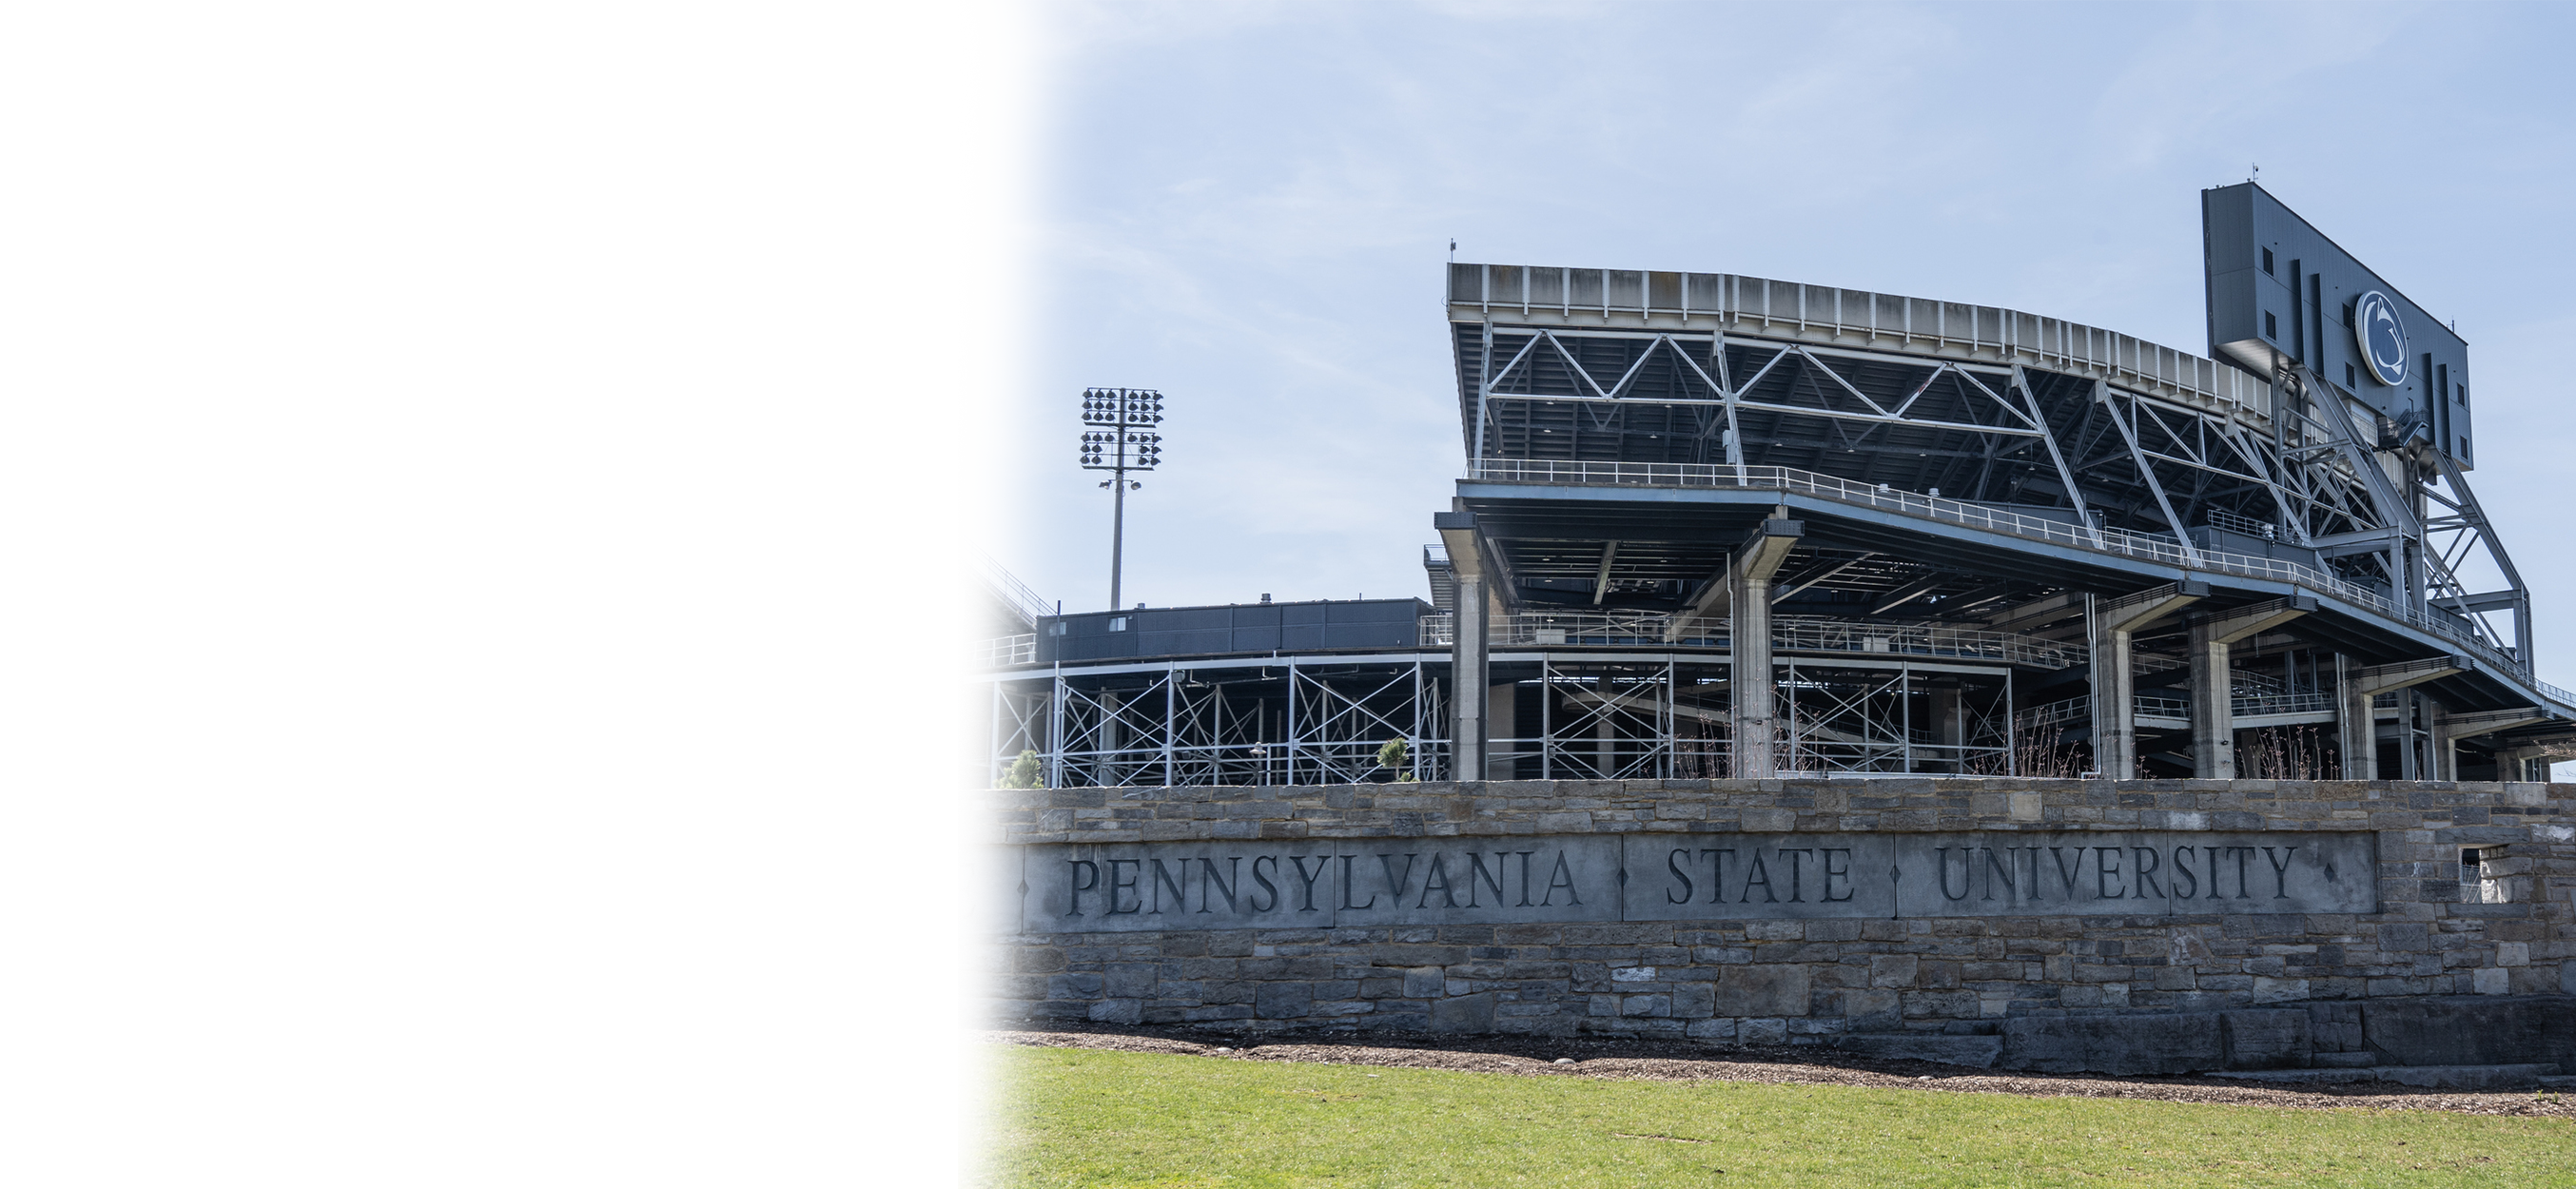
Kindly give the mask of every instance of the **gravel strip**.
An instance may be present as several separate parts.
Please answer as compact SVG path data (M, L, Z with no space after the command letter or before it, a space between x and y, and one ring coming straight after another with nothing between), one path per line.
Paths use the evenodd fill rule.
M1363 1041L1250 1038L1180 1029L1062 1024L1046 1030L992 1030L983 1034L993 1042L1035 1047L1061 1047L1206 1056L1217 1058L1654 1081L1725 1081L1788 1085L1836 1085L2056 1097L2100 1097L2306 1109L2363 1108L2447 1111L2466 1114L2536 1116L2576 1120L2576 1097L2553 1091L2458 1093L2369 1081L2289 1090L2206 1077L2122 1077L1999 1073L1918 1061L1880 1061L1808 1048L1746 1048L1719 1050L1649 1041L1377 1034Z

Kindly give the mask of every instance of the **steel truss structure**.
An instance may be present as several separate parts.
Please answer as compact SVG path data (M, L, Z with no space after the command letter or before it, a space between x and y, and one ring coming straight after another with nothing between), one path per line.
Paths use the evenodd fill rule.
M1053 787L1350 783L1455 777L1446 700L1452 677L1447 650L1402 655L1252 658L992 674L991 742L978 777L997 780L1024 750L1037 754ZM1499 654L1490 673L1514 727L1488 740L1485 766L1496 778L1614 780L1724 777L1733 774L1731 677L1724 648L1703 646L1654 652L1585 646ZM1779 658L1773 685L1788 710L1777 734L1793 772L1824 774L2009 774L2014 772L2013 668L1915 659L1906 652L1933 656L1929 644L1893 652L1867 637ZM1402 740L1411 762L1401 771L1378 764L1386 741Z
M1023 750L1039 755L1051 787L1352 783L1448 770L1444 680L1432 670L1447 658L1438 653L1394 656L1232 658L1180 663L1072 667L993 681L989 779L997 780ZM1389 739L1404 742L1409 764L1401 770L1380 767L1380 750Z
M2212 546L2189 530L2204 526L2309 552L2327 575L2374 592L2393 612L2442 623L2528 671L2528 591L2454 461L2419 445L2382 452L2399 427L2301 367L2259 385L2235 369L2095 329L2010 311L1728 276L1453 265L1452 297L1471 479L1491 460L1647 464L1720 464L1746 479L1755 467L1785 468L1963 501L2057 510L2097 540L2104 528L2169 539L2188 564ZM1697 575L1622 540L1627 557L1571 551L1534 558L1514 572L1523 584L1598 586L1596 594L1676 598ZM1645 277L1672 305L1638 307L1614 299L1648 289ZM1588 304L1528 303L1531 293L1586 295ZM2501 581L2497 590L2474 591L2464 571ZM1456 320L1471 299L1480 316ZM1549 320L1513 325L1510 314Z
M2322 769L2344 777L2519 778L2576 734L2576 696L2537 680L2527 588L2458 462L2286 356L2270 376L2082 324L2004 309L1718 274L1453 264L1446 292L1466 469L1423 557L1436 606L1396 645L1248 650L1243 617L1227 608L1175 609L1169 656L1066 660L1059 617L985 649L994 706L989 775L1034 751L1050 785L1270 784L1419 779L1610 780L1889 774L2234 775L2239 731L2269 771ZM1378 764L1389 740L1402 743L1399 768Z

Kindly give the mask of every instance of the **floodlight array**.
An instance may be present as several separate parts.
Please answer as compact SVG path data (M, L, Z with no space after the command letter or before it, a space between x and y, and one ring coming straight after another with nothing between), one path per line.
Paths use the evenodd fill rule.
M1138 428L1158 424L1163 418L1163 399L1159 391L1117 388L1085 389L1082 400L1082 419L1086 424L1107 427L1082 433L1080 459L1083 468L1119 471L1155 469L1161 458L1160 434Z
M1162 420L1163 399L1158 391L1114 388L1086 389L1083 394L1082 417L1085 423L1121 427L1157 424Z

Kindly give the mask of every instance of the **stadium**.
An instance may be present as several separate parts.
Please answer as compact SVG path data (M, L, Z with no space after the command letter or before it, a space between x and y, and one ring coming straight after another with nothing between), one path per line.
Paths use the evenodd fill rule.
M2528 590L2473 492L2472 387L2463 339L2253 183L2202 193L2209 341L2204 355L2040 313L1719 273L1449 263L1442 290L1464 461L1449 508L1427 508L1424 598L1058 612L997 571L998 630L980 651L992 722L978 778L998 782L1029 752L1045 786L1319 785L1374 781L1841 778L1900 774L2543 781L2555 749L2576 740L2576 696L2538 679Z

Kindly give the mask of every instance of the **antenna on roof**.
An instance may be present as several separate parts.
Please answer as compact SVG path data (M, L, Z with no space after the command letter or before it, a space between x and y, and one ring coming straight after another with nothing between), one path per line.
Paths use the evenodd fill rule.
M2252 172L2247 179L2249 183L2258 181L2260 169L2259 164L2249 163Z
M1450 256L1449 258L1451 263L1455 263L1455 256L1457 248L1457 240L1453 237L1449 243Z

